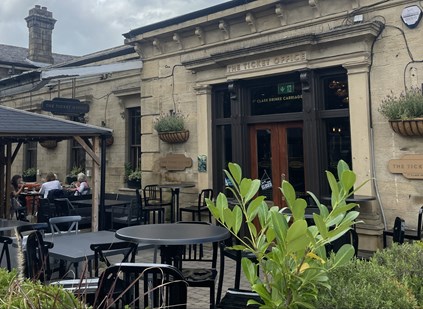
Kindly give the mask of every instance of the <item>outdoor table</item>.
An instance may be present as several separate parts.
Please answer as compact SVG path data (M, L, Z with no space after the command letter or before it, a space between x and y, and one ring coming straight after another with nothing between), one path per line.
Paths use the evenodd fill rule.
M355 203L368 202L376 199L376 197L374 196L356 195L350 195L346 200L347 203ZM325 201L331 201L331 196L322 196L321 199Z
M11 231L15 229L16 227L21 226L27 225L31 225L32 223L24 221L12 220L4 219L0 219L0 234L3 235L3 233L7 231Z
M115 206L125 206L131 203L130 202L129 200L111 200L105 199L104 202L104 206L109 208ZM88 199L86 200L78 200L70 201L72 205L90 206L92 205L92 199Z
M78 273L78 263L84 261L89 261L94 259L94 252L90 249L90 244L121 242L122 240L115 237L114 233L110 231L97 231L99 232L74 233L66 235L52 235L50 234L45 236L45 240L53 243L55 245L49 251L50 256L54 258L69 262L74 265L76 276ZM107 252L108 255L120 254L123 250L115 250L112 252ZM138 246L143 249L151 247L151 246L144 244Z
M221 241L229 238L230 234L226 228L219 226L206 224L186 223L171 223L167 224L155 224L132 226L123 228L116 231L116 237L123 240L160 246L163 263L172 264L180 269L182 268L182 253L185 245L189 245Z
M29 191L25 192L21 192L20 195L31 198L32 200L32 207L31 211L28 211L28 214L32 214L34 217L34 215L36 211L36 201L40 194L38 191Z
M172 197L172 204L170 208L171 212L170 216L171 218L170 219L172 223L175 222L175 216L177 221L179 220L178 215L179 217L179 197L180 189L182 188L186 188L195 187L195 183L170 183L168 184L159 184L158 187L161 188L166 188L171 189Z

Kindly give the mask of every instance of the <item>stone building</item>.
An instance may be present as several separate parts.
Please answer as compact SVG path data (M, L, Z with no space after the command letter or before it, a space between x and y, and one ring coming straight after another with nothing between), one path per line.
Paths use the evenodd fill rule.
M133 47L124 45L80 57L60 57L51 52L51 38L54 21L51 13L44 7L35 6L26 19L29 30L29 48L26 56L15 63L15 75L0 78L0 104L37 113L52 114L43 108L43 102L54 100L83 104L88 107L88 112L84 114L57 113L58 117L113 129L113 137L107 149L106 190L110 192L117 192L121 189L125 191L125 162L130 163L135 170L139 164L140 142L139 138L140 118L140 70L142 63ZM18 153L13 165L13 173L21 174L25 170L32 167L38 170L38 181L51 171L55 172L61 181L65 181L67 175L75 167L83 168L89 177L92 170L92 162L83 150L81 145L75 141L62 141L57 143L41 144L29 140ZM23 52L23 48L10 48L14 50ZM40 35L45 36L39 41ZM7 55L1 55L3 60ZM23 66L26 62L31 65Z
M419 137L403 137L394 133L378 111L382 99L392 91L396 94L411 86L420 86L423 80L421 75L423 54L420 18L421 10L419 1L403 0L382 1L370 0L234 0L216 6L132 30L125 34L125 43L135 47L143 62L141 74L141 158L144 183L175 181L194 181L199 189L213 187L216 192L223 191L225 179L222 171L230 161L240 163L246 175L264 180L273 185L262 190L271 202L280 205L283 200L278 189L282 178L292 182L298 192L312 191L322 198L329 193L324 170L334 170L338 160L342 159L351 164L358 177L358 183L370 180L358 193L376 199L360 203L360 219L365 222L357 227L360 237L360 249L373 250L381 246L381 234L385 224L390 227L397 215L403 216L408 226L416 226L418 208L423 203L421 179L411 179L388 171L388 161L410 154L422 154L423 146ZM170 144L161 141L152 127L157 115L174 111L185 115L190 137L186 143ZM182 154L194 161L193 166L180 171L171 171L160 166L160 160L169 153ZM202 162L202 170L198 171L198 157Z

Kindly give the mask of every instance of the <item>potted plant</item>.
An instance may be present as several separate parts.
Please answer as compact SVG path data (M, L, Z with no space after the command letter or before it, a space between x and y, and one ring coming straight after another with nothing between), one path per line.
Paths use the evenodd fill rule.
M127 182L128 188L136 189L140 189L141 188L141 184L142 172L139 170L133 170L128 176Z
M189 131L185 127L185 116L179 113L172 111L171 110L168 114L164 114L159 116L156 120L154 124L154 128L158 133L160 139L168 143L182 143L187 141L189 137Z
M285 198L290 214L284 214L283 210L276 206L269 207L265 201L265 196L257 196L260 185L260 179L243 178L240 166L234 163L229 163L229 169L225 171L226 177L231 180L232 186L227 188L235 198L235 206L229 207L227 197L221 192L215 201L207 199L206 203L213 216L237 238L240 244L233 247L234 250L243 250L252 254L256 257L255 261L243 257L241 262L243 271L253 291L257 293L263 303L263 308L312 308L312 304L318 296L318 287L330 288L330 283L327 276L327 272L346 263L354 257L354 248L349 244L343 245L335 255L333 264L326 263L327 257L325 246L340 237L355 224L359 213L354 210L356 203L346 203L346 199L363 185L354 188L356 176L344 161L340 161L337 166L338 181L330 171L325 172L332 192L331 209L320 203L313 193L308 192L318 207L320 212L313 215L314 224L308 224L305 219L305 210L308 202L301 198L296 198L296 192L289 182L283 181L281 189ZM240 237L238 233L243 226L247 229L246 236ZM260 304L255 300L248 300L252 304Z
M32 167L23 171L22 176L24 182L35 182L36 180L37 173L37 169L33 167Z
M421 88L411 88L403 92L398 96L391 94L386 97L379 106L379 112L388 120L393 131L404 136L423 136L423 96Z
M70 171L68 175L66 176L66 180L67 184L72 184L70 183L75 182L77 181L77 177L79 173L84 172L84 169L82 167L74 166Z

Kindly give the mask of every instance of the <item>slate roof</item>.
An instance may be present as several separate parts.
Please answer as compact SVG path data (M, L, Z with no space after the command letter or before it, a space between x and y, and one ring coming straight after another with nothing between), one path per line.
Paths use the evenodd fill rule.
M26 60L28 55L28 48L19 47L15 46L0 44L0 63L18 64L24 66L31 68L35 68L35 66ZM57 64L65 62L78 57L74 56L53 53L52 55L54 60L54 64Z
M90 137L99 136L109 136L113 133L111 129L99 127L95 126L62 119L46 115L39 114L3 106L0 106L0 144L8 141L15 142L37 141L49 139L63 140L64 139L70 139L74 136Z

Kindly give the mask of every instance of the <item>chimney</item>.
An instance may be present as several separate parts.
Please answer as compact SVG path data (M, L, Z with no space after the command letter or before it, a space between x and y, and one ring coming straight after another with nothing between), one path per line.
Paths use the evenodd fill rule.
M35 7L29 11L29 16L25 18L27 25L29 29L29 42L28 59L35 62L48 63L53 64L54 62L52 55L52 30L54 29L54 25L56 21L52 16L52 12L47 11L47 7L42 7L39 5L35 5Z

